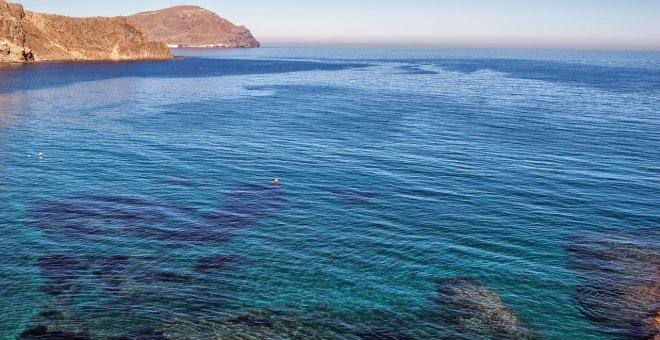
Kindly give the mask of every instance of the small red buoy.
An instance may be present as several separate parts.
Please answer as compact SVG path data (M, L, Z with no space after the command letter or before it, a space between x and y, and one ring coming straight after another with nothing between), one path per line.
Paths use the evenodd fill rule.
M275 186L279 186L280 183L278 178L275 178L273 182Z

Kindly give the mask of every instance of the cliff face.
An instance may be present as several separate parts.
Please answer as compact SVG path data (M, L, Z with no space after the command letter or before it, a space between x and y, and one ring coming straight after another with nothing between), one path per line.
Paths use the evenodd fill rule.
M138 27L123 17L109 18L72 18L64 16L27 12L24 19L24 26L27 33L26 38L26 44L33 52L35 61L62 60L130 60L153 59L170 59L171 55L168 48L162 43L147 40L146 34Z
M148 40L146 34L137 26L123 17L107 18L100 17L92 18L76 18L39 13L25 12L20 4L8 4L4 0L0 0L0 62L31 62L86 60L163 60L172 58L170 51L163 43Z
M181 47L222 47L226 48L249 47L259 47L260 45L245 26L237 26L214 13L197 6L178 6L162 10L140 13L127 17L147 32L149 39L165 42L168 46Z
M0 0L0 62L17 62L28 61L32 58L28 50L24 49L25 41L25 33L23 29L22 21L25 17L25 13L22 6L18 4L7 4L4 0Z

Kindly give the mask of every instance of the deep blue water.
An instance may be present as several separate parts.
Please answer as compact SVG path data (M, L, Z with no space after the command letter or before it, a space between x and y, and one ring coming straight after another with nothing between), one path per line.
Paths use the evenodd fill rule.
M175 50L188 58L166 62L51 64L0 67L0 338L24 337L133 338L137 339L234 337L403 339L408 338L644 338L660 333L649 319L660 306L660 52L264 48L252 50Z

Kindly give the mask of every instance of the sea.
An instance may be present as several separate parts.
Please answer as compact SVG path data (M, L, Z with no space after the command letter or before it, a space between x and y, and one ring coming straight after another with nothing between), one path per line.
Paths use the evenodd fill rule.
M660 303L660 52L552 50L301 47L268 47L257 49L223 50L174 49L175 61L58 63L0 66L0 339L642 339L660 334L660 324L652 322Z

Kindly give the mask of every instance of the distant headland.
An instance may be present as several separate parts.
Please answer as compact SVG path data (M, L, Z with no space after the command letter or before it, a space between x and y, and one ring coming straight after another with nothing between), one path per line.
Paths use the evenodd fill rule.
M249 48L260 47L260 43L254 38L249 30L243 26L238 26L212 12L197 6L177 6L161 10L139 13L128 17L128 19L137 24L146 31L149 39L165 42L169 47L222 48Z
M245 27L237 26L211 12L195 6L180 6L158 11L141 13L128 17L106 17L78 18L25 11L22 5L0 0L0 63L19 63L65 61L88 61L167 60L173 57L168 47L259 47L259 43Z

